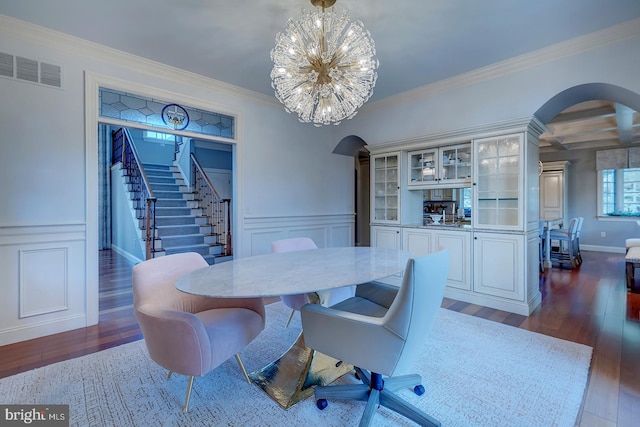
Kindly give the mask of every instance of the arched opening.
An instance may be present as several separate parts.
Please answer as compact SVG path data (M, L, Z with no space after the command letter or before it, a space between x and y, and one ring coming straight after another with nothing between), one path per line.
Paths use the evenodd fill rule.
M355 213L355 246L370 246L370 232L369 228L370 216L370 185L369 152L366 147L367 143L361 138L355 135L350 135L341 139L334 149L332 153L350 156L354 157L354 201Z

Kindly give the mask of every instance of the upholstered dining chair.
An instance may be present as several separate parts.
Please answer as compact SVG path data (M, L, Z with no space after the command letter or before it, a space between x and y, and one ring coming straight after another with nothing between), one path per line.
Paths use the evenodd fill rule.
M151 359L169 371L168 378L175 372L189 377L183 412L187 412L194 378L208 373L234 355L247 381L249 379L239 354L247 345L261 333L265 325L265 311L263 299L220 299L187 294L176 289L175 283L179 277L197 269L205 268L209 265L200 254L192 252L168 255L141 262L133 267L133 285L134 311L142 332Z
M424 426L440 426L438 421L401 398L393 392L403 387L413 387L413 391L419 395L424 393L421 376L416 374L394 376L406 372L419 354L426 352L428 333L441 306L449 268L449 253L446 248L439 252L408 260L400 289L375 282L359 285L355 296L330 307L326 307L315 304L307 304L302 307L301 312L305 342L310 348L355 366L357 374L363 384L353 384L315 387L314 392L318 409L324 409L327 405L327 399L346 399L367 401L359 426L371 425L377 406L382 405Z
M580 264L577 253L579 246L577 242L578 236L578 227L580 226L581 222L580 218L575 217L570 220L568 228L564 229L555 229L550 231L550 238L551 242L558 241L558 251L551 250L551 260L561 264L570 264L573 269Z
M299 237L293 238L282 239L272 242L271 249L272 253L315 249L319 248L311 238L305 237ZM317 293L322 305L331 305L354 295L355 291L355 287L347 287L345 288L340 288L328 291L321 291ZM292 310L285 327L288 327L296 311L300 310L302 306L308 302L306 294L296 294L292 295L282 295L281 299L284 304Z

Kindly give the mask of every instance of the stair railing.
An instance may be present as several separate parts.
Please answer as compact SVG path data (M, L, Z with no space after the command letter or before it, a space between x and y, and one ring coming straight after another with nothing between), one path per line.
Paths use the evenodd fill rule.
M218 235L218 241L222 246L222 256L233 256L232 244L231 221L231 199L222 199L219 194L211 182L193 153L190 156L192 167L191 166L192 174L191 185L194 196L207 219L207 223L213 227L213 232Z
M155 237L156 231L155 210L157 198L152 190L129 131L123 127L112 133L113 147L112 163L122 162L122 168L127 181L136 212L136 217L140 220L144 220L146 260L152 258L155 252Z

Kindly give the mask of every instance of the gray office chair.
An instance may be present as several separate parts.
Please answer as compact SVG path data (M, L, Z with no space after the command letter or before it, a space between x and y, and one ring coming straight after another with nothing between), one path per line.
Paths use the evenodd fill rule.
M422 425L440 426L438 421L401 398L393 392L403 387L413 387L416 394L421 395L425 391L419 374L392 376L396 373L405 373L418 354L424 350L429 331L442 303L449 267L449 253L446 249L436 253L408 260L401 287L397 288L377 283L358 285L355 296L330 307L313 304L305 304L301 310L303 329L306 344L313 349L354 366L362 384L319 386L315 389L316 404L320 410L327 406L327 398L367 401L359 426L370 426L377 406L382 405Z

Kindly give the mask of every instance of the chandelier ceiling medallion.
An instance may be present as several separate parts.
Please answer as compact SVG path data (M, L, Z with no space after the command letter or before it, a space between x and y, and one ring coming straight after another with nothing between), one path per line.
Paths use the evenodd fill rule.
M375 57L375 46L370 34L359 20L350 23L347 10L338 15L333 8L336 0L311 0L312 5L317 7L311 11L303 11L297 20L290 18L287 22L284 33L277 33L275 46L271 53L271 58L274 64L271 74L272 83L277 99L284 104L286 112L297 112L300 122L313 122L316 127L331 124L338 125L342 120L352 118L360 107L370 98L377 79L378 61Z

